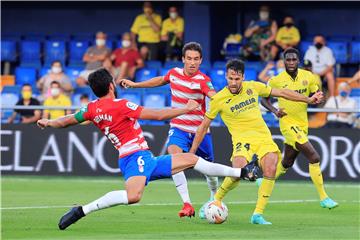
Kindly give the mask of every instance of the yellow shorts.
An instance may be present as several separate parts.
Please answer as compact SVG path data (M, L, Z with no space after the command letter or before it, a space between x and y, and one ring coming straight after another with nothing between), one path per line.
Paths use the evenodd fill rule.
M308 135L307 128L302 127L295 125L287 125L285 126L281 126L280 130L285 139L285 141L284 143L289 145L293 147L295 150L299 150L296 147L296 143L303 144L309 141L307 135Z
M267 153L276 152L278 153L279 161L281 160L281 153L277 145L272 139L267 139L269 140L264 140L263 142L251 143L252 142L248 143L246 141L240 142L242 141L237 141L233 143L233 151L232 158L242 156L240 157L245 157L247 162L251 161L254 155L256 155L259 162L260 164L260 161Z

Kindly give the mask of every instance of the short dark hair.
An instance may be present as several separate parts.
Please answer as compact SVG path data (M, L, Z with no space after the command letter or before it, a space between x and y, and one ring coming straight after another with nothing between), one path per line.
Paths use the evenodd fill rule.
M59 86L60 87L61 86L59 82L55 80L51 82L50 86L55 84Z
M56 63L60 63L61 67L63 65L61 61L59 60L55 60L51 62L51 66L55 64Z
M22 85L22 88L27 86L32 87L31 84L27 83L26 83Z
M242 72L240 73L244 74L245 67L244 62L238 59L233 59L229 60L226 64L226 73L228 70L232 70L236 72Z
M100 98L108 94L109 90L109 87L112 82L114 84L112 75L104 68L100 68L102 69L99 69L89 75L88 80L90 86L95 95Z
M294 48L291 47L286 49L285 50L283 53L283 58L285 59L286 54L291 53L292 53L296 54L299 59L300 59L300 54L298 50Z
M80 96L80 100L85 99L89 99L89 98L88 94L83 94Z
M182 56L185 57L185 55L186 51L190 50L199 52L200 54L201 59L202 57L202 48L200 44L196 42L190 42L188 43L187 43L183 46L182 51Z

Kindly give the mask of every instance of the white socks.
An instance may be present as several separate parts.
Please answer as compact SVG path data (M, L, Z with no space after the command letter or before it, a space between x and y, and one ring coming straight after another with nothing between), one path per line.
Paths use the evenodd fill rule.
M82 206L83 211L85 215L87 215L92 212L95 211L113 206L119 205L122 204L128 204L128 200L127 193L125 190L117 190L119 191L115 191L109 192L103 196L96 200L86 205Z
M241 168L234 168L219 164L209 162L199 157L197 162L194 167L194 171L195 170L205 175L211 176L234 177L239 178L241 173Z
M206 176L206 178L209 190L210 190L210 199L214 199L214 194L215 196L218 186L218 177L212 177Z
M172 177L178 192L181 197L183 202L186 203L191 203L191 202L187 185L187 180L183 171L172 175Z

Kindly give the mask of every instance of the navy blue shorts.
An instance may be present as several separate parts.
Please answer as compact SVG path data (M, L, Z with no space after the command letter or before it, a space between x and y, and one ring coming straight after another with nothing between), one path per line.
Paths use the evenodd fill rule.
M195 135L194 133L190 133L179 129L174 127L170 128L168 135L167 146L167 147L171 145L175 145L181 148L184 152L188 152L190 149L192 145ZM211 134L207 133L204 138L195 154L199 156L208 161L213 162L214 160L213 146L212 141Z
M172 162L171 155L165 155L154 157L152 153L148 149L143 151L139 151L119 159L118 162L120 169L125 180L131 177L136 176L146 176L146 185L150 181L165 178L170 178L172 175Z

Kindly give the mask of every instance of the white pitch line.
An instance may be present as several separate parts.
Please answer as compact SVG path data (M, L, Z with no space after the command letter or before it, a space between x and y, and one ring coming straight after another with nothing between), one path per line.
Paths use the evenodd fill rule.
M64 208L68 208L76 206L74 205L57 205L55 206L30 206L8 207L4 207L0 208L0 210L17 210L36 209L45 209ZM277 200L269 201L270 204L283 204L302 203L306 203L317 202L320 200L314 199L310 199L306 200ZM142 204L134 204L131 206L176 206L180 204L181 203L146 203ZM228 201L230 202L226 202L226 204L254 204L257 202L255 201ZM360 203L360 200L340 200L337 202L344 203ZM204 203L198 202L194 202L193 204L200 205Z

